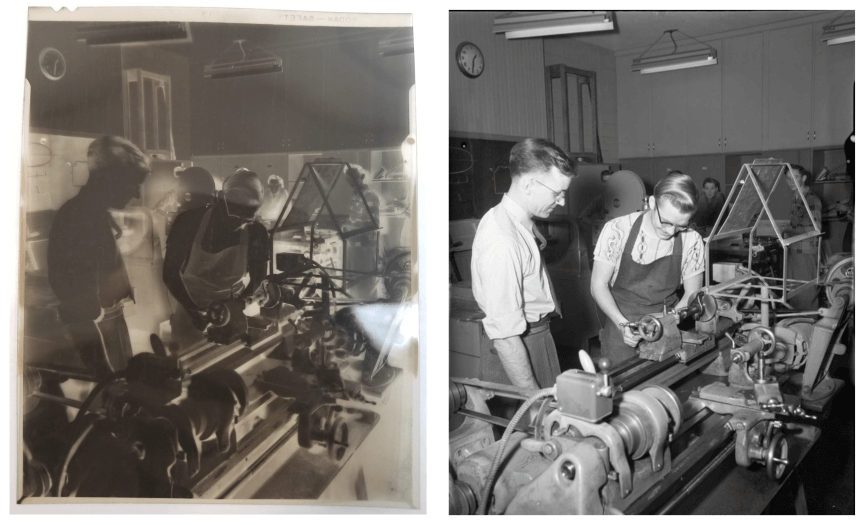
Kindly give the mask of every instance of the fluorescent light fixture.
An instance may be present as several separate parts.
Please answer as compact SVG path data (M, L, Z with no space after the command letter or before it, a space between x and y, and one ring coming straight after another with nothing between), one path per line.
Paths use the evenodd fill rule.
M600 31L612 30L614 26L611 11L571 11L569 12L516 12L497 17L494 21L494 33L504 33L507 39L527 38Z
M717 64L717 50L710 46L678 30L667 30L645 51L632 61L632 72L639 72L643 74L648 74L683 69L713 65ZM672 52L665 54L649 56L644 56L668 33L674 46ZM703 48L686 51L678 51L678 45L673 36L675 31L703 45Z
M632 66L632 72L638 71L642 74L646 74L705 66L717 64L717 51L713 49L709 50L702 50L691 52L676 53L657 57L647 57L635 59Z
M827 45L834 45L851 42L855 42L855 25L853 20L838 23L837 19L828 25L824 26L823 30L822 41L827 43Z
M215 79L271 73L281 73L283 70L281 58L256 47L250 46L246 40L237 40L219 57L211 64L205 66L204 73L205 78ZM240 52L239 58L233 50L236 45ZM229 60L225 57L231 52L231 56L239 59Z
M379 42L379 54L383 57L397 56L398 55L413 53L413 35L409 34L410 35L399 36L395 36Z
M90 46L117 45L126 44L155 44L191 42L189 24L185 22L113 22L109 23L91 23L77 27L77 41L82 42Z

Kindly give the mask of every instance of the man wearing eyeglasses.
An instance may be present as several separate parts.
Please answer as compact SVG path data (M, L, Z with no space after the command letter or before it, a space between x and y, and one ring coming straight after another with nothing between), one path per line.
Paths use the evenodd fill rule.
M471 267L473 296L486 316L483 325L494 346L509 379L516 386L534 389L552 386L561 372L555 345L549 329L549 315L559 310L549 275L539 249L542 240L532 222L533 217L548 218L557 206L564 205L568 188L575 174L567 154L550 142L540 139L524 139L511 149L509 161L511 180L510 189L499 204L486 213L480 222L473 242Z
M657 184L651 197L649 210L632 213L609 221L602 230L595 250L591 289L595 302L608 317L601 334L601 351L614 365L633 356L641 336L623 324L636 321L644 315L663 311L664 307L678 308L685 306L690 295L701 287L704 268L704 246L700 234L687 228L697 208L698 190L690 177L682 174L671 174ZM685 288L682 296L677 295L680 285Z
M266 275L268 252L268 237L266 227L253 221L263 200L263 185L256 174L242 168L226 179L214 205L188 210L176 218L167 241L163 277L166 286L188 315L193 327L203 332L209 324L199 312L214 301L224 301L253 294ZM182 319L172 319L172 327L185 325ZM248 273L250 282L244 287L242 280Z

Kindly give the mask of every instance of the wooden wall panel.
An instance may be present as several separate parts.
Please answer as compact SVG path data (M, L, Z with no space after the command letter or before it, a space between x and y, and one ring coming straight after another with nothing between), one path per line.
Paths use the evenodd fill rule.
M520 137L546 137L546 111L544 87L544 62L543 45L540 39L507 40L504 35L493 35L493 20L502 12L451 12L449 42L450 128L452 132L479 133ZM477 79L470 79L458 71L455 59L456 46L463 41L469 41L479 46L485 58L485 72Z

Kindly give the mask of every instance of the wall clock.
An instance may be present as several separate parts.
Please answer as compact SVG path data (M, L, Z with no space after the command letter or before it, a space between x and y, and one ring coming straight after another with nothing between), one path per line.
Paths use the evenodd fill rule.
M39 63L42 73L50 80L56 81L62 78L66 71L66 64L65 59L61 53L55 48L47 47L40 52L39 59Z
M485 66L484 58L482 53L478 46L470 42L463 42L456 48L456 60L459 70L465 75L470 78L477 78L483 73Z

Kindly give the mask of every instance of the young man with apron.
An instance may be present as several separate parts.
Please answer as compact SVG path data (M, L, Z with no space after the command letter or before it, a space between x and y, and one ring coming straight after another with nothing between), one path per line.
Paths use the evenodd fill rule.
M591 288L593 297L608 319L600 334L602 354L614 365L635 356L640 335L622 324L636 321L644 315L663 311L664 307L677 308L685 306L690 295L701 287L704 270L704 245L700 235L687 227L696 209L698 197L696 186L688 175L674 174L668 176L656 185L649 210L629 214L612 220L606 224L600 236L595 252ZM684 286L684 294L678 295L679 286Z
M214 205L190 210L178 215L167 241L163 277L164 282L185 313L177 312L172 320L173 328L182 331L186 320L198 331L204 331L209 324L199 312L215 301L225 301L253 294L265 277L268 253L268 238L266 228L253 220L262 202L263 186L255 173L242 169L226 179ZM248 273L250 282L244 287L243 280Z

